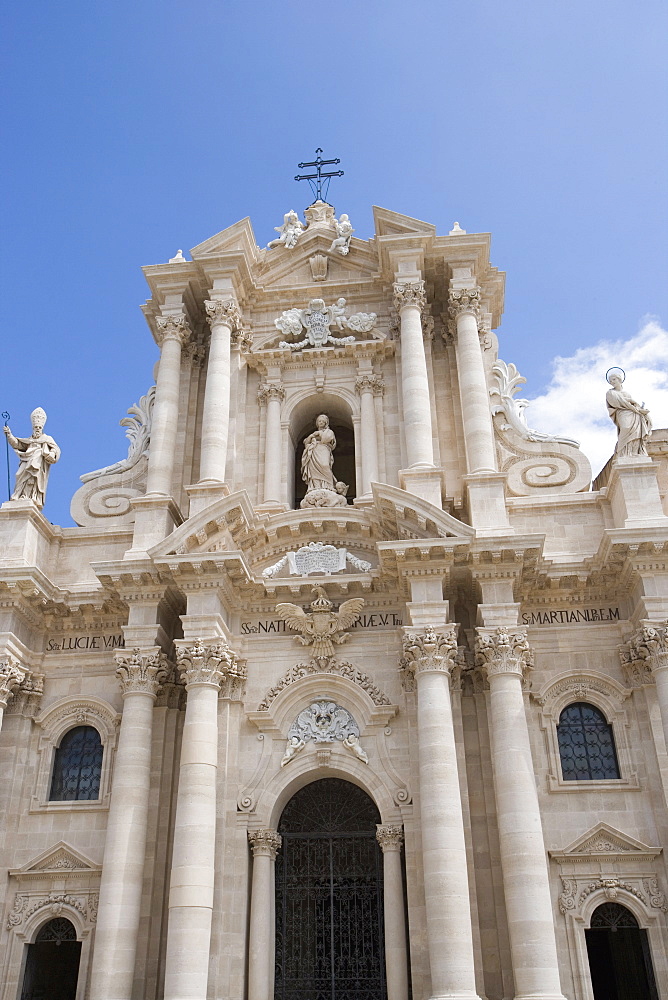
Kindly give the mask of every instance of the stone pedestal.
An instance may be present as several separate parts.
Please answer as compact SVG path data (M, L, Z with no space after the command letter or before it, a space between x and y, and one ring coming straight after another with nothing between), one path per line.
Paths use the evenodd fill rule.
M607 491L616 528L640 528L664 526L668 523L662 507L657 477L658 464L648 457L638 456L614 458L608 482Z
M275 884L275 861L277 853L281 846L281 838L275 830L251 830L248 834L253 856L253 864L249 937L248 986L248 1000L272 1000L274 983L274 960L275 948L274 944L275 912L274 898Z
M116 653L117 672L123 695L123 712L116 755L105 845L91 979L91 1000L131 1000L139 926L148 820L151 764L151 742L154 704L160 683L167 675L167 659L157 648Z
M446 997L458 1000L469 1000L476 997L471 915L464 830L450 692L450 672L457 654L456 625L443 625L438 627L404 628L404 669L408 680L414 676L417 686L417 722L424 879L428 945L433 997Z
M516 1000L562 1000L554 922L555 918L550 893L548 862L543 839L541 820L523 696L523 678L532 661L525 630L500 627L495 629L479 628L476 648L478 662L486 672L490 687L490 735L503 882L515 986Z

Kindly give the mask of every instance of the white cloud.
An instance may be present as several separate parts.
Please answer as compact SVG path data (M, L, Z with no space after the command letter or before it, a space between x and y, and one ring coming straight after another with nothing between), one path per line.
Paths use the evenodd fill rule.
M655 428L668 426L668 333L654 318L647 318L638 334L626 340L610 341L602 340L592 346L580 349L569 357L556 356L552 362L553 376L544 393L532 399L526 413L528 425L540 431L576 439L591 462L595 476L613 453L616 440L616 430L609 418L605 403L606 384L604 378L606 370L613 366L622 366L626 372L625 388L637 401L647 404Z

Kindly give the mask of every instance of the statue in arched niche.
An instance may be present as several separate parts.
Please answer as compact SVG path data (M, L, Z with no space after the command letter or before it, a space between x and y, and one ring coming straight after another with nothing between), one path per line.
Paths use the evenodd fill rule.
M334 451L336 447L336 438L329 424L328 415L320 414L316 419L316 430L308 435L304 440L304 449L301 462L302 479L307 485L307 492L300 505L303 508L311 506L333 506L346 505L347 484L335 480L333 472Z

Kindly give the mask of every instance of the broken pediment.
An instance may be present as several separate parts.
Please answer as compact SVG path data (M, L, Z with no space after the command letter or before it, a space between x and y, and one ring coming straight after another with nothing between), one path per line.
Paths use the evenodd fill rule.
M253 260L257 258L261 251L257 244L250 218L246 217L220 232L212 236L190 250L193 260L205 257L213 256L232 251L239 251L244 252Z
M550 857L559 862L588 862L600 860L610 860L649 861L658 856L662 849L658 847L651 847L611 827L605 823L599 823L562 851L549 851Z
M376 236L394 236L420 234L436 236L436 227L429 223L376 206L373 206L373 212Z
M20 869L10 870L9 874L21 880L61 877L80 877L86 875L100 874L101 870L101 865L96 864L62 840L61 842L43 852Z

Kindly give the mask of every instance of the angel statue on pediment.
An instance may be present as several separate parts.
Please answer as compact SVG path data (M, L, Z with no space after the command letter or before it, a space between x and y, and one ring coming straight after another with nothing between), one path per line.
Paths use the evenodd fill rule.
M269 242L267 249L283 245L286 249L293 249L296 245L298 240L305 228L299 219L297 213L293 210L290 211L284 215L284 221L282 225L278 227L274 227L275 231L279 233L279 237Z

